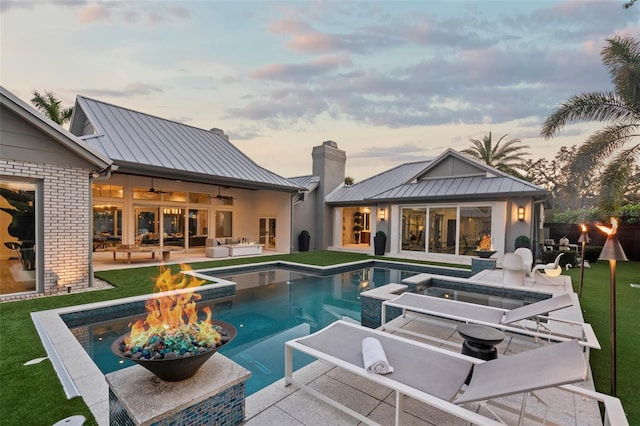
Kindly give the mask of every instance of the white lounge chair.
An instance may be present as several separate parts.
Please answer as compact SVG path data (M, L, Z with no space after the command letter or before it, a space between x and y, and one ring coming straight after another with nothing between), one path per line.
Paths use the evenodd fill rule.
M553 263L541 264L534 266L533 273L537 279L538 275L534 273L538 272L542 276L543 271L547 276L552 277L556 277L560 275L562 271L562 268L559 264L560 260L564 253L557 254L558 255ZM548 279L546 279L549 283L556 284Z
M503 284L508 285L517 285L521 286L525 284L526 268L523 258L519 255L515 253L506 253L503 258L502 262L503 280Z
M533 262L533 254L529 248L520 247L515 250L514 253L519 255L523 259L526 276L530 276L532 270Z
M338 321L313 334L288 341L285 346L285 386L292 384L367 424L377 424L366 417L297 380L293 376L293 350L300 351L395 391L396 395L395 425L403 425L404 396L408 396L477 425L494 425L503 424L460 405L485 401L503 396L524 393L520 411L521 422L526 413L526 398L531 391L564 385L561 389L590 397L605 402L605 424L615 424L626 425L623 409L618 399L566 384L584 381L588 373L587 364L577 341L569 341L532 350L486 362L450 351L344 321ZM373 337L379 340L390 365L394 367L393 373L381 375L365 370L362 353L362 340L367 337Z
M551 312L574 305L573 297L567 293L510 310L494 307L406 292L393 299L382 302L381 326L383 330L387 327L386 320L386 306L401 308L403 317L409 311L467 323L481 324L507 331L555 341L562 341L576 339L586 348L586 357L588 361L590 348L601 349L598 340L590 324L555 318L545 316ZM574 334L561 333L552 329L551 323L560 323L565 328L573 328ZM404 333L424 337L416 333L404 330L398 330Z

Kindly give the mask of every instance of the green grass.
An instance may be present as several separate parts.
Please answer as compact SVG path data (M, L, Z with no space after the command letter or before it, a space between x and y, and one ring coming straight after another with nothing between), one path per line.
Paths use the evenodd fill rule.
M2 426L21 425L50 425L71 415L81 414L88 418L87 425L95 424L93 417L81 398L66 399L60 383L49 361L30 366L22 366L25 361L46 355L30 317L31 312L102 301L150 293L159 268L154 267L98 272L96 276L114 285L115 289L4 303L0 304L0 417ZM634 349L632 339L639 336L640 313L636 310L640 303L640 289L630 288L629 283L640 283L640 262L619 262L617 271L618 295L617 301L618 331L618 393L628 414L630 424L640 424L640 402L634 388L640 380L640 369L636 369ZM599 263L586 270L582 301L586 321L592 323L603 349L591 352L591 363L597 388L604 393L609 393L609 271L607 263ZM195 269L200 268L236 265L273 260L284 260L322 266L373 258L371 256L351 253L321 251L283 255L233 259L190 264ZM567 273L571 275L576 291L579 281L579 269L573 269ZM172 269L180 270L176 264Z
M616 262L616 311L617 395L621 400L631 425L640 425L640 395L638 391L640 380L640 371L638 364L637 340L640 336L640 288L631 288L630 283L640 284L640 262ZM591 324L603 349L591 352L591 366L596 388L600 392L609 394L611 389L610 356L610 271L608 261L599 261L584 270L584 280L582 292L581 305L585 321ZM580 269L576 268L564 273L571 276L574 290L577 294L580 280Z

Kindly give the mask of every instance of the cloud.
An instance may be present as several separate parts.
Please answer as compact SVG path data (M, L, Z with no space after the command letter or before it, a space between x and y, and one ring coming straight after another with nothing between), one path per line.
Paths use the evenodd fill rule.
M151 3L109 1L107 2L78 2L79 6L76 15L79 22L86 24L105 21L120 21L129 24L139 24L141 23L152 26L160 24L175 19L185 19L190 17L189 13L184 7L171 5L155 2L152 7L148 7Z
M334 55L319 58L310 62L299 64L272 64L251 72L249 74L253 79L282 81L286 82L297 81L306 81L315 77L338 69L342 67L352 65L351 60L345 55Z
M259 99L253 100L243 107L229 108L226 111L227 118L235 118L257 120L263 120L268 127L275 129L290 125L301 119L311 120L323 112L328 108L326 101L321 98L314 92L302 87L293 87L295 88L274 89L265 96Z
M97 97L127 98L142 95L149 95L163 92L164 91L161 87L149 84L148 83L134 82L126 85L121 89L97 89L93 88L85 89L80 89L78 93L90 96Z
M421 154L424 152L424 146L415 144L401 144L403 145L385 146L374 146L368 147L358 152L349 154L349 158L353 159L366 158L387 158L391 156L397 157L398 156Z

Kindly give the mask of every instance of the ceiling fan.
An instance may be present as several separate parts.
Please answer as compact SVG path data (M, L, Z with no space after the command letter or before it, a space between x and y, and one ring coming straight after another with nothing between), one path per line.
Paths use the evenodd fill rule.
M170 192L159 190L154 188L153 176L152 178L151 176L151 186L147 192L146 193L147 195L152 196L154 195L152 194L170 194Z
M231 200L235 199L235 197L228 195L222 195L221 192L221 188L222 187L218 186L218 195L210 198L214 198L222 200Z

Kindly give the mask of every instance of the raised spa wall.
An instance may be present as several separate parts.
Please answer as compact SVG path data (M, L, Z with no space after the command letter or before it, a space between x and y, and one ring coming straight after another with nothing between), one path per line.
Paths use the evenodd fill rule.
M457 291L471 291L489 296L512 298L520 298L525 300L538 301L551 296L532 291L507 288L500 286L485 285L462 278L423 273L402 280L402 284L393 283L366 291L360 294L361 308L361 325L371 328L377 328L381 326L382 303L386 300L390 300L405 292L416 292L418 286L427 286L440 287ZM386 320L389 321L402 315L402 308L387 306L386 315Z

